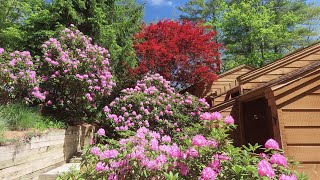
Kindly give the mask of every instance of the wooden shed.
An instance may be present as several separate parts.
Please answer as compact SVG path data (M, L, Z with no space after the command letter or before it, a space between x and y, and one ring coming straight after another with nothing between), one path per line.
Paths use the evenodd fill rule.
M216 106L230 99L234 96L238 96L240 94L229 94L232 92L236 89L236 93L240 92L237 89L239 86L237 79L238 77L251 71L255 69L251 67L246 65L241 65L243 66L240 66L225 72L225 73L219 75L217 81L215 81L211 83L199 83L192 86L182 91L181 92L181 93L188 92L198 97L205 98L210 105L212 108L212 106Z
M218 93L214 90L205 94L212 94L205 98L213 103L210 112L218 111L225 115L232 115L236 120L238 127L231 136L235 141L236 145L251 143L255 143L264 144L267 139L272 138L276 139L284 150L286 156L301 162L303 167L298 169L307 173L310 179L319 179L320 175L320 43L316 43L306 48L300 49L276 61L258 69L252 69L241 75L236 77L235 86L229 89L223 87L219 89L228 89ZM224 97L222 101L214 101L219 95ZM201 91L204 87L198 86L196 91ZM192 91L190 92L203 98L202 94L196 94ZM211 89L216 89L214 83Z
M318 179L320 176L320 61L318 61L270 82L238 97L237 101L239 109L241 144L256 143L263 144L267 139L272 138L276 139L284 150L286 156L290 157L295 160L300 162L303 167L299 169L309 175L310 179Z

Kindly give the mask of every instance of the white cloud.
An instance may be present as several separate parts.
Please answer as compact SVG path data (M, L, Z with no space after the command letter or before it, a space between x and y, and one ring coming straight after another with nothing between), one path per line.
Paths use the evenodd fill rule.
M173 2L172 1L164 0L148 0L151 5L156 6L173 6Z

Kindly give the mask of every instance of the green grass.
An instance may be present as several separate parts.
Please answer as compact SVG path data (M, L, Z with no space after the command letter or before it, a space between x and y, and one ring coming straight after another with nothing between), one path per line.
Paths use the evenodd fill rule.
M8 105L0 105L0 139L3 139L3 135L5 131L11 130L12 131L21 131L29 129L37 129L42 131L46 129L53 129L51 128L58 129L65 128L65 124L54 119L49 117L45 117L40 114L39 109L35 108L31 108L25 105L19 104L10 104Z

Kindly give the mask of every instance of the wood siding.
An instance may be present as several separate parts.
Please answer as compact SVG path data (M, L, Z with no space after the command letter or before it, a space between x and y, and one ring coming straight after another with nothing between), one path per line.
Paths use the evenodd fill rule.
M280 122L282 133L282 137L284 147L284 151L286 156L300 162L302 167L296 167L297 170L305 172L309 177L311 179L317 179L320 174L320 170L319 166L320 162L320 98L320 82L318 81L316 82L318 83L317 87L300 95L292 101L279 109L281 112L281 117Z

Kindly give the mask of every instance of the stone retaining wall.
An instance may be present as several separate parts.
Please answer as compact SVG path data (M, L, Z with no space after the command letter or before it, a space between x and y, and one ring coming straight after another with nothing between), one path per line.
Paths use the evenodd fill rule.
M31 138L31 140L27 142L13 145L5 146L0 146L0 180L21 179L37 179L38 176L45 172L63 164L71 158L75 152L79 151L93 136L95 130L93 126L74 126L64 130L51 130L44 134L40 136Z

